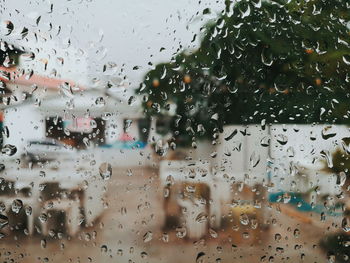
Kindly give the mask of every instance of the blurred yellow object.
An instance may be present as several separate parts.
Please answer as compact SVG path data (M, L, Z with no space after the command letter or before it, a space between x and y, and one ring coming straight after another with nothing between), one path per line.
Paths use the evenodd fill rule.
M156 87L154 88L159 87L160 83L158 79L154 79L152 83L153 87Z
M191 78L190 75L185 75L184 78L184 83L189 84L191 82Z
M316 78L315 81L316 85L319 86L322 84L322 80L320 78Z
M250 205L241 205L243 206L239 206L233 207L231 209L232 213L237 214L254 214L258 211L257 210L254 206Z
M310 54L314 53L314 50L313 49L307 49L304 51L308 54Z

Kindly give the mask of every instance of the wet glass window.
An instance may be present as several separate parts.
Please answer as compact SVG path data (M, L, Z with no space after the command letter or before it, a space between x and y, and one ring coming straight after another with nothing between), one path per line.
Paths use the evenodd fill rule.
M350 0L115 0L46 0L24 1L1 0L0 9L0 262L197 262L305 262L350 263Z

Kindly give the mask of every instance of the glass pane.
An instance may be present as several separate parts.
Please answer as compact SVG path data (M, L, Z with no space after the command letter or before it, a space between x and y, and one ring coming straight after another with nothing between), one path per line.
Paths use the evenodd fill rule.
M19 1L3 0L0 5L0 149L0 262L325 262L334 263L350 262L350 92L350 2L346 0L199 0L153 0L123 1L119 0Z

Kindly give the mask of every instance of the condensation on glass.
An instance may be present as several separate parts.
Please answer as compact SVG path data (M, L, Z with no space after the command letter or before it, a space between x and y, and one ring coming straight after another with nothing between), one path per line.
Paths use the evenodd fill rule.
M0 262L320 262L337 263L350 262L350 2L346 0L191 0L110 1L106 0L22 1L2 0L0 6Z

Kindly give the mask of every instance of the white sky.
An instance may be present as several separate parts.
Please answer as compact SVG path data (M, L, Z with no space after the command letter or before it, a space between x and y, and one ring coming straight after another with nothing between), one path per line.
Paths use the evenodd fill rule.
M63 78L80 78L85 74L101 75L101 71L103 64L110 61L116 63L119 71L124 63L125 73L131 82L131 86L137 86L143 76L151 68L148 64L149 60L153 63L168 61L177 49L180 43L186 48L195 46L191 41L195 33L199 33L200 26L207 20L216 17L215 12L219 12L223 7L223 0L109 0L57 0L53 1L39 0L34 1L16 0L5 0L0 5L2 12L2 28L6 19L13 22L15 28L14 32L4 39L33 50L39 58L50 54L50 58L54 57L52 47L57 51L57 58L64 51L69 38L71 45L69 54L65 56L65 66L57 67L57 61L54 67L60 72ZM30 31L28 37L29 41L19 39L18 34L25 25ZM72 54L72 49L74 54L79 47L84 53L81 59L83 63L75 63L77 56ZM45 43L41 40L36 42L32 32L39 32L48 39ZM214 14L202 16L203 9L210 7ZM40 71L43 67L34 67L39 74L48 74ZM60 34L56 36L58 26L62 26ZM42 16L37 27L35 22L39 16ZM36 47L42 48L39 53L32 49ZM139 66L139 70L133 70L134 66ZM50 30L49 23L52 23L53 29ZM51 2L53 6L52 13L50 8ZM166 49L160 53L161 47Z

